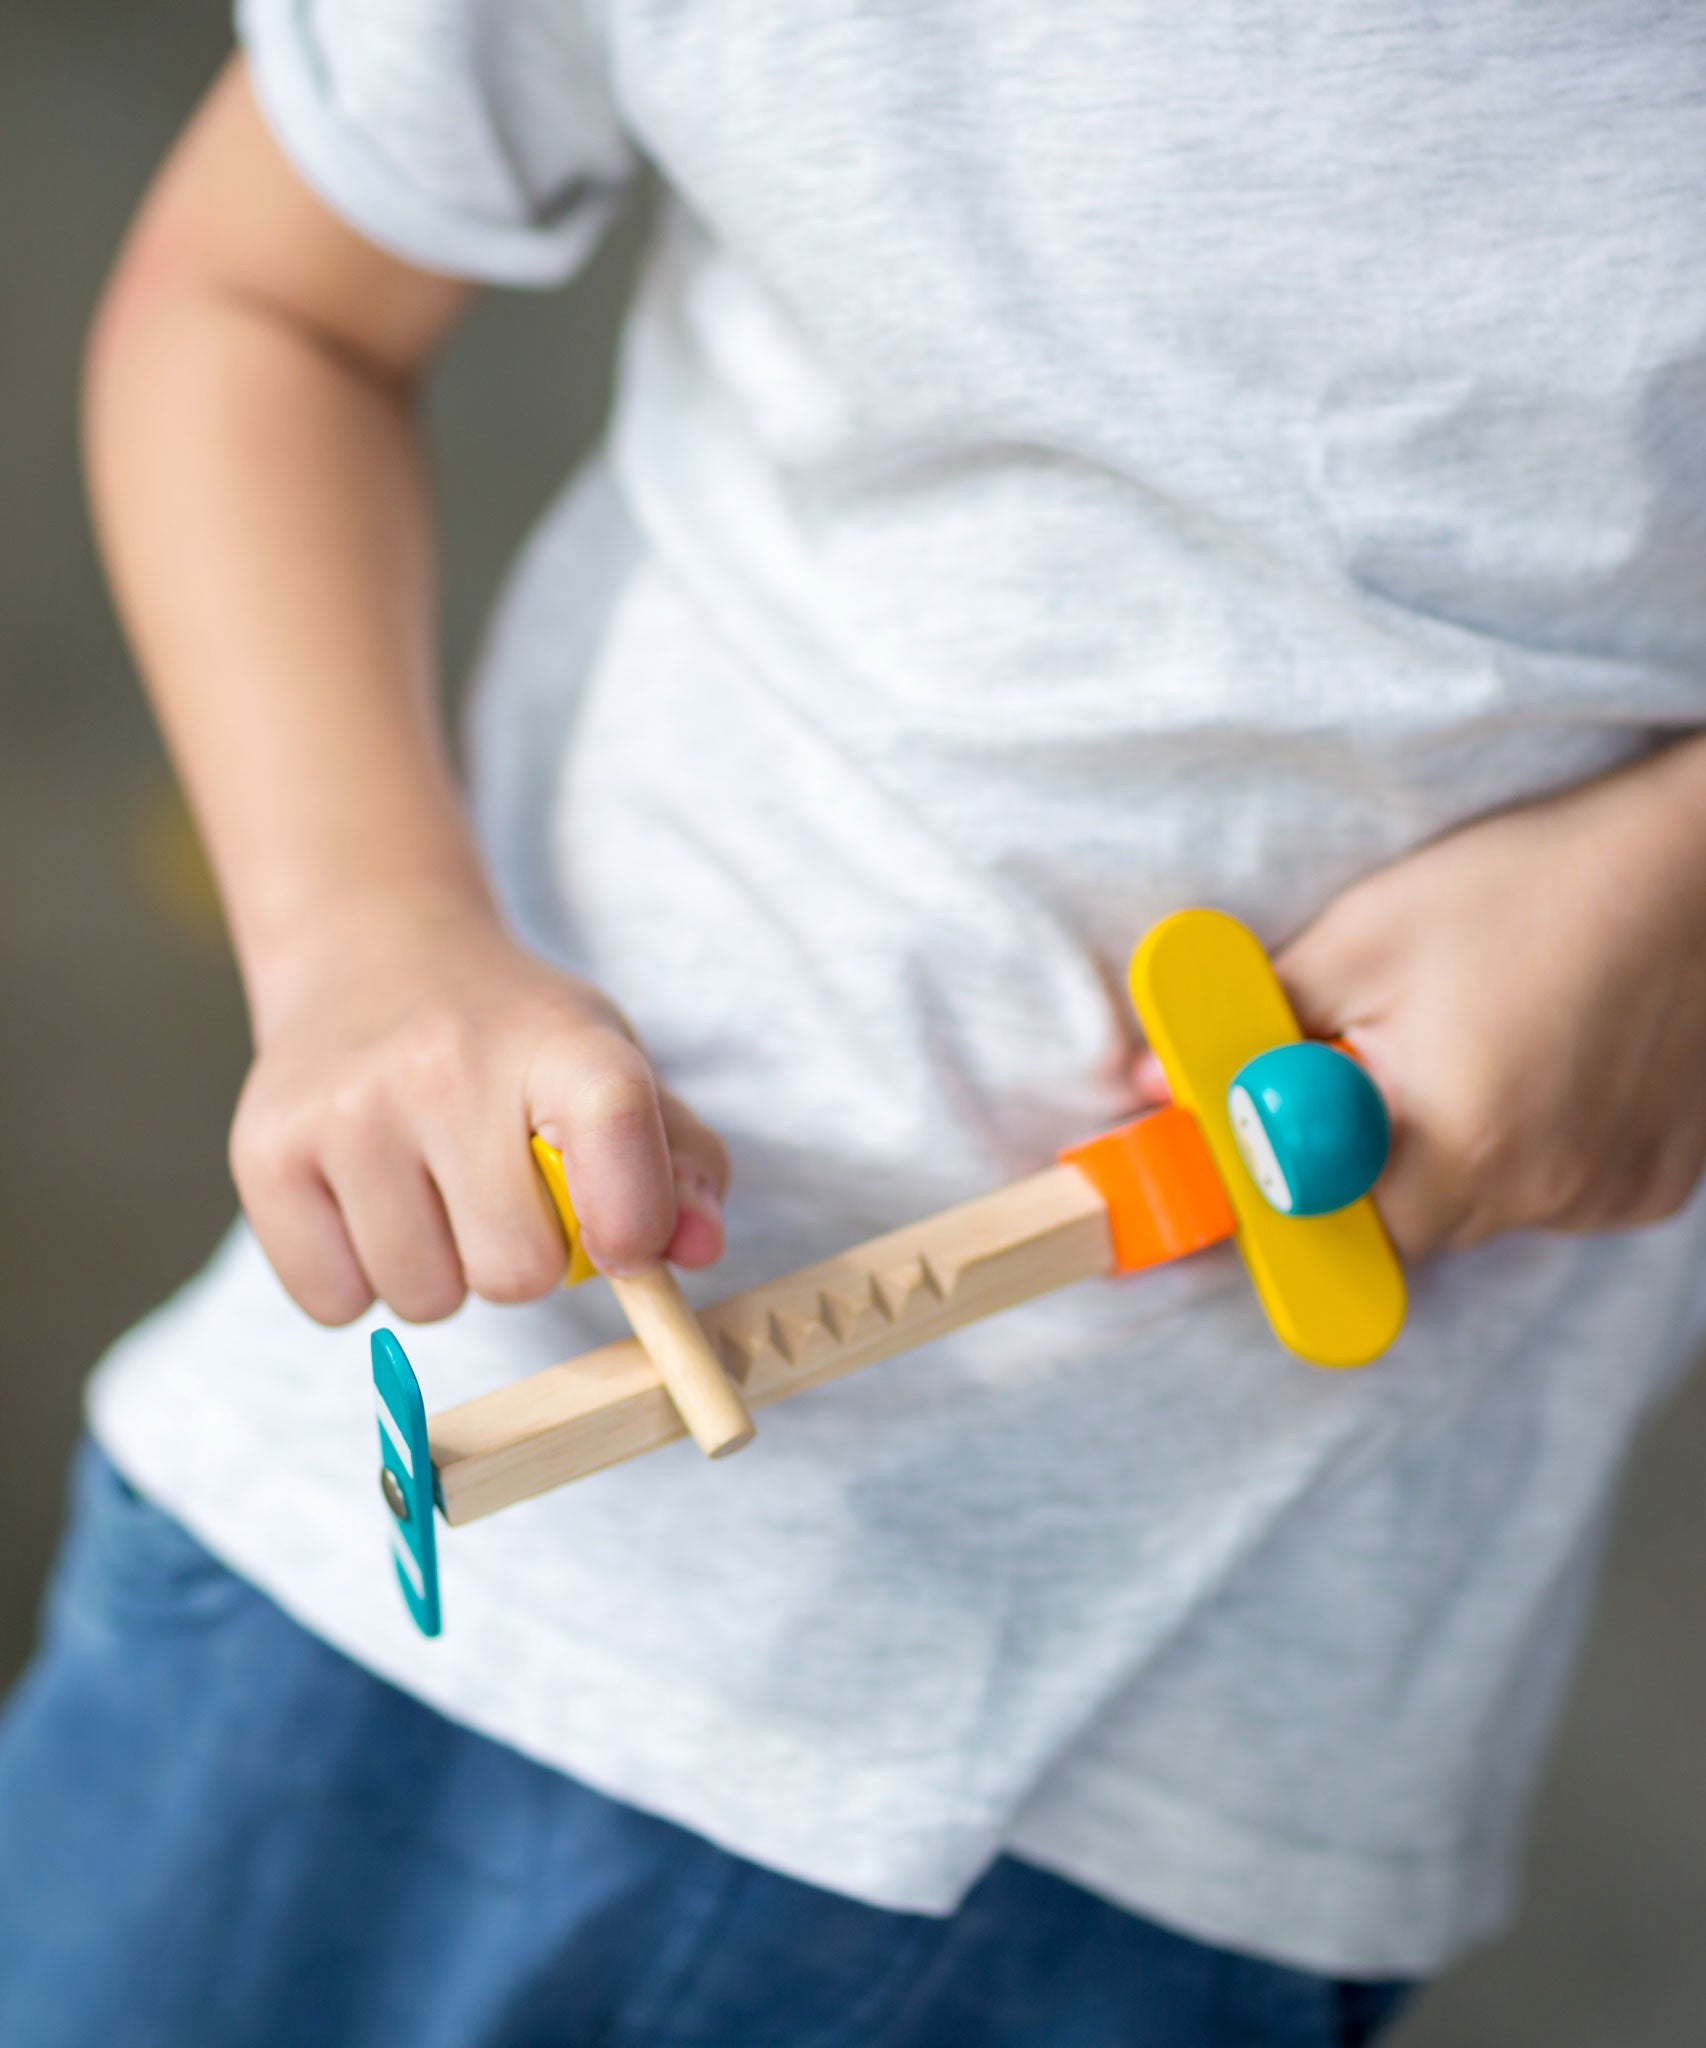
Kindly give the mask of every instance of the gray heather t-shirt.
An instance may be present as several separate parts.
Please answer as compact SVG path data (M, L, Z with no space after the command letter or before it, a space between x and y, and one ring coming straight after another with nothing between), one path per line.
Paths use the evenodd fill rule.
M1706 718L1706 18L1648 0L1439 9L1387 0L1148 8L1026 0L612 0L588 20L567 0L247 0L241 19L265 113L309 183L371 239L433 268L511 283L551 284L580 262L640 158L662 174L664 214L630 323L609 461L545 518L489 647L475 732L475 806L506 901L533 942L611 990L669 1081L727 1136L737 1172L720 1294L1031 1170L1126 1107L1125 954L1161 913L1217 903L1279 943L1352 879L1466 817L1588 775ZM447 1636L417 1640L389 1583L362 1333L320 1331L289 1305L246 1233L109 1358L94 1386L94 1423L117 1461L315 1630L456 1718L779 1869L889 1905L943 1911L1005 1849L1198 1934L1333 1971L1429 1970L1508 1911L1523 1811L1578 1634L1609 1494L1630 1432L1685 1356L1706 1235L1703 1204L1664 1228L1595 1240L1518 1236L1416 1273L1407 1335L1364 1373L1324 1374L1278 1352L1231 1255L1064 1293L765 1413L755 1447L717 1467L680 1445L444 1537ZM406 1339L436 1408L616 1334L597 1286L520 1311L480 1306Z

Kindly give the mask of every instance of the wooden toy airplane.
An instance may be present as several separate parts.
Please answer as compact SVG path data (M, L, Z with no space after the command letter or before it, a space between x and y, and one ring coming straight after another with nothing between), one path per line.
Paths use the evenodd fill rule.
M411 1367L391 1331L372 1336L385 1498L393 1513L393 1551L405 1601L425 1634L441 1628L433 1514L459 1525L690 1433L711 1456L737 1447L753 1434L748 1409L779 1400L1077 1280L1139 1270L1234 1238L1277 1338L1300 1357L1326 1366L1359 1366L1388 1348L1402 1325L1406 1299L1402 1271L1368 1196L1390 1146L1387 1112L1373 1083L1349 1053L1304 1038L1260 943L1234 918L1196 909L1164 919L1136 948L1129 977L1137 1015L1171 1085L1173 1104L1064 1150L1053 1167L694 1314L664 1268L618 1290L636 1334L429 1417ZM569 1245L569 1285L590 1275L559 1157L533 1141Z

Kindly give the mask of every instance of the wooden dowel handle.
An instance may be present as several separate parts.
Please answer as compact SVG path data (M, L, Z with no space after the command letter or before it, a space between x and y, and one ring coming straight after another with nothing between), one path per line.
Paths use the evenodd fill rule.
M662 1264L643 1274L625 1278L607 1276L618 1301L693 1439L709 1458L723 1457L745 1445L756 1434L753 1420L667 1266Z

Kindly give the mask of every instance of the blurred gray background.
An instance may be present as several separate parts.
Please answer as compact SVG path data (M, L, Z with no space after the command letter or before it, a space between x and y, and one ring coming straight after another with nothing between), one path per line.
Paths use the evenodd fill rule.
M198 855L101 595L78 496L74 404L80 337L104 268L142 184L227 47L226 8L216 0L142 6L113 0L6 0L0 11L0 1334L0 1688L25 1660L61 1505L61 1472L77 1426L80 1380L108 1341L198 1266L233 1212L223 1138L246 1058L242 1004ZM1400 2048L1700 2048L1706 2037L1706 1389L1699 1377L1649 1433L1631 1478L1592 1643L1540 1806L1526 1915L1512 1934L1427 1995L1399 2035ZM534 511L597 428L608 390L608 354L635 237L632 223L571 293L488 301L455 351L435 399L448 522L446 629L452 677L461 672L501 567Z

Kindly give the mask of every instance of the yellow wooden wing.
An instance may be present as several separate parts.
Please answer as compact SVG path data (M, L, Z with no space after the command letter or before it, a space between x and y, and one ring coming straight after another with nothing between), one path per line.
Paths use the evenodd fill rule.
M1406 1298L1403 1273L1370 1197L1325 1217L1284 1215L1271 1207L1248 1174L1234 1138L1226 1102L1233 1075L1254 1055L1303 1036L1261 943L1240 922L1222 912L1193 909L1169 917L1152 928L1134 952L1129 975L1132 998L1147 1038L1165 1069L1176 1102L1196 1116L1237 1217L1235 1239L1279 1341L1311 1362L1332 1366L1362 1365L1388 1348L1403 1325Z
M597 1270L583 1248L580 1230L568 1188L561 1154L536 1132L530 1139L531 1150L564 1236L568 1260L564 1285L574 1286L593 1276Z

